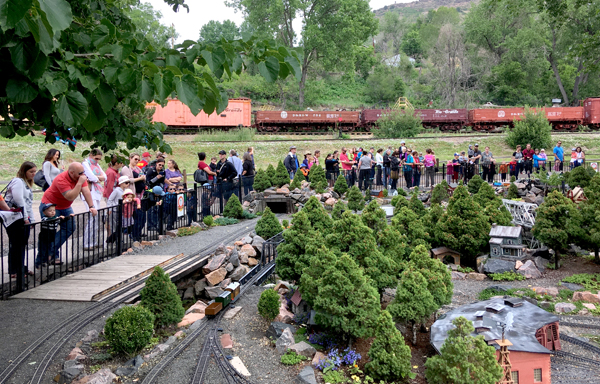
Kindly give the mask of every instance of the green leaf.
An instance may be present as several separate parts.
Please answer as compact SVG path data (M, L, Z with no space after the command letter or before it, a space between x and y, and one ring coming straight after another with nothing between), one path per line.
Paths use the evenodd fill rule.
M262 76L269 82L273 82L277 80L280 68L279 62L276 58L271 56L267 58L264 62L260 62L258 66L259 71Z
M143 67L143 73L145 76L152 77L157 73L159 72L159 68L153 63L145 60L140 63Z
M181 59L179 55L168 55L166 58L166 65L169 66L179 67L179 66L181 63Z
M37 22L39 34L39 46L41 51L48 55L56 50L60 43L55 39L54 34L51 27L46 18L38 17Z
M154 84L146 78L143 78L139 86L139 97L143 100L149 102L153 101L154 97Z
M166 69L170 71L176 76L182 76L183 74L180 69L176 66L169 65L165 67L167 68Z
M63 0L39 0L40 8L45 14L48 22L52 28L54 33L67 29L70 25L73 19L71 7L67 1Z
M203 50L201 53L202 57L204 58L207 63L207 64L211 70L212 71L214 72L214 65L212 57L212 53L209 51Z
M204 106L203 107L204 112L208 114L208 115L212 114L215 110L216 106L216 102L215 97L213 93L209 91L206 91L205 94Z
M94 92L94 91L98 86L100 82L100 79L97 73L93 72L88 72L90 73L79 75L79 80L83 86L89 90L90 92Z
M133 69L124 67L119 70L118 81L123 85L127 85L131 83L131 82L135 80L135 73Z
M205 72L203 75L204 79L207 83L211 89L214 94L219 94L219 91L213 78L211 75Z
M191 75L187 74L182 77L176 77L174 81L175 83L177 94L180 101L181 101L189 107L192 113L195 117L203 107L203 103L198 97L197 92L198 94L197 80Z
M30 39L19 39L17 43L13 46L9 48L11 55L11 59L14 65L19 71L24 72L28 70L38 56L39 52L37 48L36 44L33 43L33 39L29 38Z
M19 103L28 103L32 101L38 95L38 91L32 87L30 83L24 80L16 79L12 78L7 81L6 90L7 96L10 102Z
M92 43L98 47L104 45L110 39L109 28L104 25L100 25L93 29L91 39L92 37Z
M14 27L25 15L31 6L33 1L31 0L0 0L0 27L5 31L9 29Z
M66 126L70 127L81 123L86 117L88 113L88 103L81 93L76 91L72 91L60 97L56 111L58 117Z
M159 96L160 100L164 100L171 94L173 89L172 83L174 75L170 72L165 72L163 73L158 73L154 75L154 81L156 92Z
M104 74L105 77L108 83L113 83L117 81L118 77L117 75L118 73L119 68L115 67L108 67L103 70Z
M290 66L286 63L284 63L280 65L279 76L279 78L285 79L289 74L290 72Z
M102 82L98 87L94 93L104 112L108 114L113 108L117 101L113 89L106 83Z
M289 52L288 51L285 47L282 46L278 48L278 51L282 57L286 57L289 56Z
M88 132L93 133L101 129L104 125L107 116L104 112L99 102L94 98L90 98L89 103L88 113L82 124Z
M28 74L30 79L35 80L39 79L43 75L46 70L48 66L49 58L41 52L35 61L29 69Z
M238 55L233 61L232 68L233 71L237 73L241 70L243 62L242 58Z
M73 35L73 37L74 41L81 45L85 47L89 46L91 44L92 40L91 36L83 32L79 32L79 33Z
M291 69L297 80L300 80L301 74L301 67L299 62L297 58L288 56L286 56L284 60L291 68Z
M68 84L66 80L62 79L56 79L58 80L54 80L46 85L46 87L53 97L54 97L65 92L68 88Z

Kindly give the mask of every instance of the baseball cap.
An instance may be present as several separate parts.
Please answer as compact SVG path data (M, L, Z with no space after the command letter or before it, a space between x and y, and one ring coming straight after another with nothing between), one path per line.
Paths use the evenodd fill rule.
M130 189L128 188L124 190L123 195L123 196L130 195L134 195L134 192Z
M289 150L290 148L290 150L295 149L296 149L296 146L290 146Z
M166 157L166 154L162 152L157 152L156 154L156 158L161 157Z
M41 207L42 212L51 207L57 206L55 205L57 204L49 203L43 203L42 202Z
M576 148L572 148L572 151L576 151Z
M144 152L142 155L142 157L149 157L151 156L149 152Z
M156 195L164 196L165 194L162 187L158 186L154 186L156 187L153 187L152 192Z
M226 151L222 150L221 150L217 153L220 155L226 155L227 154Z
M405 144L405 141L403 140L399 143L401 144Z
M476 147L478 147L480 145L476 143L475 146Z
M120 176L118 180L118 184L122 184L126 182L130 182L130 180L128 176Z
M459 156L459 153L454 153L454 156Z

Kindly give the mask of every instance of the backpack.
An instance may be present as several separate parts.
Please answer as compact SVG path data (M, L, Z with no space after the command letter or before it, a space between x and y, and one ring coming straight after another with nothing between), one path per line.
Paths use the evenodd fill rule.
M209 180L207 174L204 170L200 169L197 169L194 173L194 179L195 183L202 184L207 183Z
M426 155L424 159L424 163L425 167L430 167L434 166L434 162L433 157L432 155Z
M43 170L41 169L37 171L34 177L34 184L40 187L40 188L45 189L49 186L44 176Z

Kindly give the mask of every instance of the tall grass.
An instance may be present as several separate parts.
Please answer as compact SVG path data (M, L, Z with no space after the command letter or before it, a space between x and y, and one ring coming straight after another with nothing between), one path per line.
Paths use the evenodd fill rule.
M225 141L248 142L255 141L256 129L252 128L240 128L226 131L212 130L202 131L197 134L194 138L194 142L204 142Z

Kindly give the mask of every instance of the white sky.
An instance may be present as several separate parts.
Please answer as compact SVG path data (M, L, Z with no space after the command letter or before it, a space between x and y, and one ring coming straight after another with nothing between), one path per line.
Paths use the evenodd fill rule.
M150 2L154 8L162 13L163 17L161 23L167 25L174 24L179 36L175 43L179 43L185 40L198 40L200 28L211 20L222 21L229 19L236 23L239 27L243 20L242 14L226 6L224 0L215 0L211 1L203 0L186 0L190 10L188 14L185 9L180 9L179 13L174 13L172 9L162 0L142 0L142 2ZM370 0L371 9L378 9L390 4L411 2L415 0ZM298 30L302 26L298 21L294 25L294 29Z

